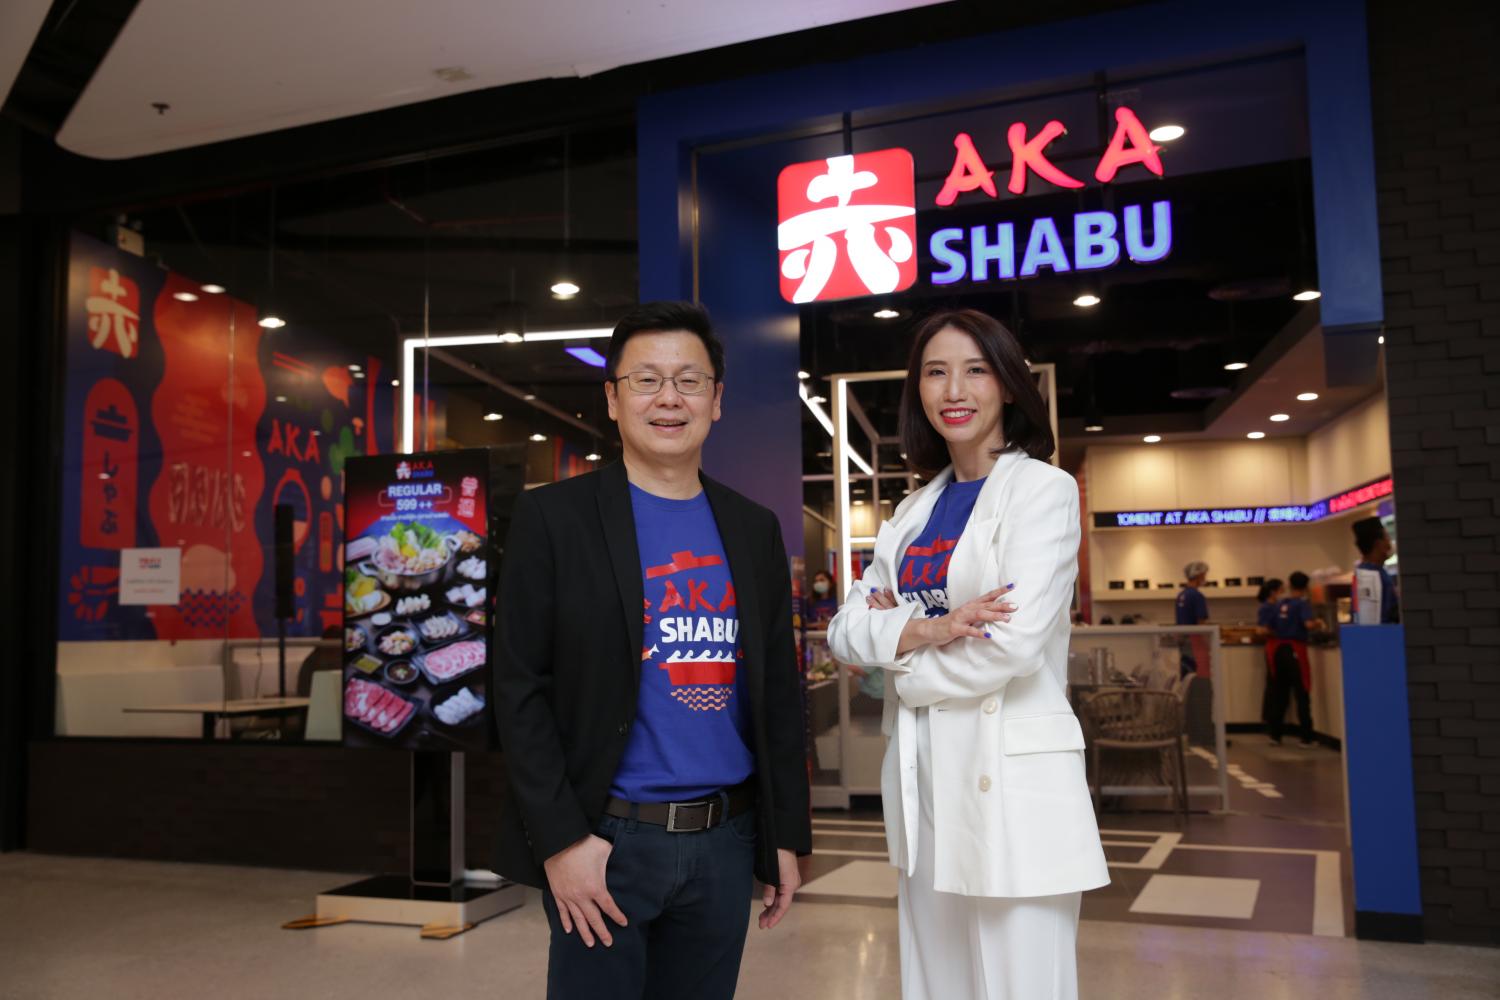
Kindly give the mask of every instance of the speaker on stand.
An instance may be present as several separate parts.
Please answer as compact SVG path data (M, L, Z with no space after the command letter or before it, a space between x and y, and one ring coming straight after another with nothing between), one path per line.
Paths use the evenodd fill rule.
M279 503L274 506L274 573L275 613L278 629L279 697L286 697L286 622L295 617L293 520L294 510L291 504Z

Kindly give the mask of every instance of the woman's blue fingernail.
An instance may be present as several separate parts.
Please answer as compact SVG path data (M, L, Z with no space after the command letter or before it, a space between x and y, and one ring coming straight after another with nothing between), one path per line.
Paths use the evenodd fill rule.
M1013 582L1007 585L1006 589L1011 590L1015 588L1016 584Z

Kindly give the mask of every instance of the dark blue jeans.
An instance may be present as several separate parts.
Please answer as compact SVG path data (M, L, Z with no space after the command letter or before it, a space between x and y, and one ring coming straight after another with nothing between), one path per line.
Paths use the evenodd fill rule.
M751 910L756 824L753 809L705 832L671 833L659 826L606 815L594 832L614 844L606 870L606 886L630 925L624 929L608 922L614 945L586 947L577 932L564 933L551 891L544 892L544 905L551 929L547 997L551 1000L716 1000L734 995Z

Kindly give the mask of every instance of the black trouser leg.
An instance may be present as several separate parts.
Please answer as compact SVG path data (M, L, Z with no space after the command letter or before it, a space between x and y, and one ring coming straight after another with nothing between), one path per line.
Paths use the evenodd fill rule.
M1275 665L1276 669L1270 678L1271 692L1269 709L1268 730L1271 739L1279 742L1283 736L1284 722L1290 694L1291 675L1301 668L1294 662L1289 665L1278 655Z
M1295 696L1300 730L1300 737L1303 742L1311 742L1313 738L1313 728L1310 701L1310 693L1304 685L1299 665L1293 676L1292 692Z

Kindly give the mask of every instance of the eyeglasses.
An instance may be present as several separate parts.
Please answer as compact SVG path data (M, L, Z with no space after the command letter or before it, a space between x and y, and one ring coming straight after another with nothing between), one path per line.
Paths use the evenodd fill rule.
M708 373L688 371L671 378L651 372L635 372L605 380L617 383L626 381L634 393L653 395L659 392L666 382L672 382L677 392L686 395L697 395L706 392L715 381Z

